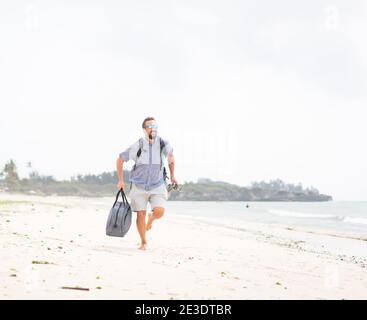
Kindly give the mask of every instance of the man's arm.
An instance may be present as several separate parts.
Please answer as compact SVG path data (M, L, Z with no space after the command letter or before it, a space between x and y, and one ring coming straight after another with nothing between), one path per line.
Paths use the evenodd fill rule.
M124 187L123 172L123 163L131 160L135 160L133 156L137 153L139 146L139 141L137 141L128 148L119 154L119 156L116 162L118 179L118 186L119 190Z
M174 183L178 184L178 183L174 175L175 161L173 153L170 153L168 156L169 165L170 173L170 178L172 183Z
M123 161L122 157L118 157L117 161L116 162L117 169L118 183L118 188L119 190L124 188L123 173Z

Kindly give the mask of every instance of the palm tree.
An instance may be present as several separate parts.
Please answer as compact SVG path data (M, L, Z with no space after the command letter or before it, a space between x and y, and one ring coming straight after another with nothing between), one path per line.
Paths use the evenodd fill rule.
M17 171L17 167L15 163L11 158L9 162L5 164L2 174L3 175L5 176L5 179L4 179L7 186L11 189L18 185L19 183L19 177Z

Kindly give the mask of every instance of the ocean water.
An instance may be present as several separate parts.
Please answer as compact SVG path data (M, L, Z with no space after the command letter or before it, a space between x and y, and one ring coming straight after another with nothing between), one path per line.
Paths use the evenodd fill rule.
M205 201L201 202L187 201L168 201L167 210L167 214L176 214L188 216L198 219L203 219L222 223L240 221L245 221L275 224L292 227L300 227L312 230L326 230L336 234L357 235L367 237L367 201L340 201L318 202L225 202ZM245 207L248 203L249 208Z

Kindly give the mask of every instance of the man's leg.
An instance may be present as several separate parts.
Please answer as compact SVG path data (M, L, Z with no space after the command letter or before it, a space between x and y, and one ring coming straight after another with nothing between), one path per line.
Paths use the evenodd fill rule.
M137 211L137 227L141 240L141 246L138 248L141 250L146 250L147 243L146 238L146 221L145 223L146 217L146 210L142 210L144 211Z
M146 229L147 231L151 229L152 228L152 224L155 219L160 219L164 214L165 208L161 207L156 207L153 209L153 213L150 213L148 216L148 221L146 225Z

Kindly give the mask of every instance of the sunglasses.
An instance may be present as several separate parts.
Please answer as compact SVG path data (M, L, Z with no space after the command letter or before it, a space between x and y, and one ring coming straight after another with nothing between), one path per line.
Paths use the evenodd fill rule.
M153 129L157 129L158 127L158 125L154 124L149 125L145 126L145 128Z

